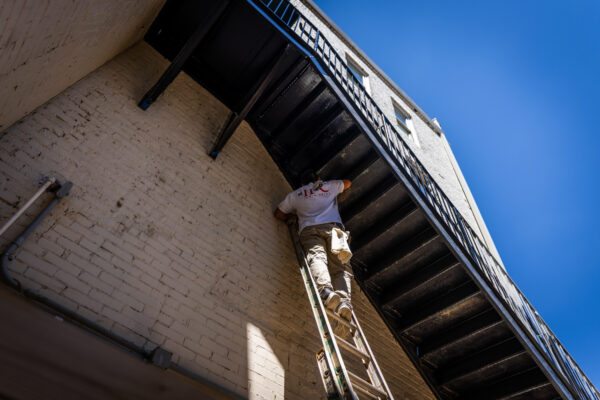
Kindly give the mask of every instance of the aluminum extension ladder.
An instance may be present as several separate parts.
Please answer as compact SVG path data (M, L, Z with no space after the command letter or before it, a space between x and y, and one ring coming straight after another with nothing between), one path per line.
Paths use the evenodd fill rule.
M391 393L363 333L363 332L353 311L351 323L324 307L318 292L299 240L297 223L292 220L288 225L300 267L302 277L323 346L316 354L317 362L328 399L356 400L367 399L393 400ZM343 362L341 349L345 350L345 354L350 354L359 359L366 370L368 379L364 379L348 370ZM339 324L344 324L351 333L351 339L346 340L333 333L332 325L334 321Z

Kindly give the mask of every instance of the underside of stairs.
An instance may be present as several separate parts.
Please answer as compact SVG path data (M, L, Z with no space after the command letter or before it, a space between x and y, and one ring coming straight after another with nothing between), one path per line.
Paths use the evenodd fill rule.
M344 62L317 29L286 1L250 0L186 0L168 1L146 36L146 41L173 62L171 74L183 70L233 111L210 154L216 158L240 120L248 122L291 185L297 188L300 174L309 167L316 170L323 179L352 179L352 189L340 197L340 210L346 226L352 234L353 268L357 282L439 399L599 399L598 394L547 327L462 218L364 89L348 70ZM141 102L142 108L148 108L173 78L164 76Z

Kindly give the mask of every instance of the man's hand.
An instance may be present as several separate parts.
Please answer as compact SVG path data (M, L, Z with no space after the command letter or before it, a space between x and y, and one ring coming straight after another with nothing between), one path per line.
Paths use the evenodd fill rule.
M351 186L351 181L349 180L344 179L343 181L342 179L344 186L343 191L344 189L344 191L350 188Z
M274 211L274 217L282 221L286 221L287 219L293 215L294 214L287 214L283 212L278 208Z

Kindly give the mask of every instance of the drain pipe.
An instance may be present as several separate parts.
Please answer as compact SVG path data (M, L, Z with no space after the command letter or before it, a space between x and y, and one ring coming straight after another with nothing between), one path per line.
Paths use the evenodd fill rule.
M0 279L10 287L17 290L28 298L34 301L43 307L56 313L60 316L96 335L101 338L109 341L153 364L160 368L171 370L190 379L198 382L213 391L232 399L243 399L243 397L210 381L186 368L171 361L172 353L158 346L150 351L145 349L141 346L137 345L54 301L47 298L30 289L23 287L20 282L13 278L8 271L8 263L14 259L14 254L26 239L35 229L49 212L57 205L60 200L69 195L73 183L69 182L61 184L51 177L44 185L19 211L2 229L2 233L48 188L55 193L55 197L51 201L25 230L9 247L1 256L0 265Z
M55 178L52 183L52 177L26 204L16 215L17 217L37 199L50 185L55 184L53 190L55 195L52 200L18 238L13 241L6 251L2 254L0 262L0 278L9 286L21 291L21 284L11 276L8 270L8 262L13 260L13 254L21 246L24 241L35 229L50 211L57 205L60 200L68 195L72 185L71 181L63 184L57 183ZM12 224L16 218L13 217L9 222ZM8 223L4 227L10 226Z
M45 178L45 181L41 188L21 207L13 217L8 220L0 230L0 236L29 208L48 188L56 182L56 177L52 177L48 178Z
M25 240L36 228L41 222L62 199L69 195L72 183L68 181L62 184L53 177L48 179L38 191L4 226L0 234L6 230L36 199L40 197L43 192L49 189L54 193L54 197L50 202L40 213L34 220L8 248L0 257L0 278L10 287L15 289L36 302L68 319L77 324L94 332L98 335L108 338L119 345L145 358L151 357L150 353L123 338L116 335L88 319L49 299L28 288L24 288L19 281L13 278L8 271L8 263L14 259L14 254L19 248Z
M43 192L49 188L54 193L54 197L35 219L8 248L0 257L0 278L10 287L17 290L27 297L77 324L94 332L99 336L107 338L124 348L145 358L153 358L151 353L104 328L88 319L49 299L28 288L24 288L19 281L13 278L8 271L8 263L14 259L14 254L19 248L25 240L36 228L41 222L62 199L69 195L72 183L68 181L62 184L54 178L49 178L38 192L4 225L2 232L16 220Z

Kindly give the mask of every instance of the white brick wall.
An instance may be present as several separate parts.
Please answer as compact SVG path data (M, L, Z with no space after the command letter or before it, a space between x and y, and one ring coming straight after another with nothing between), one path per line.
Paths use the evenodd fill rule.
M146 44L142 42L72 86L0 135L0 221L10 216L35 189L34 184L43 174L56 174L75 183L70 196L58 205L21 249L10 267L12 274L24 284L149 349L159 345L174 353L174 361L232 390L250 398L323 398L323 391L313 355L320 345L286 228L272 217L272 210L290 188L250 128L243 123L215 162L205 154L228 115L228 110L188 76L181 74L153 106L144 113L135 104L160 75L168 63ZM357 288L355 305L389 383L400 399L425 399L433 396ZM0 240L3 248L40 209L39 204Z
M5 129L66 88L141 39L158 13L165 0L96 0L92 1L40 0L9 0L0 2L0 91L0 130Z

